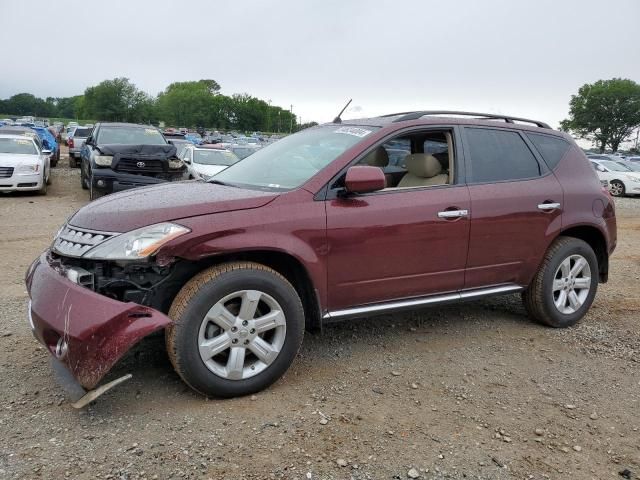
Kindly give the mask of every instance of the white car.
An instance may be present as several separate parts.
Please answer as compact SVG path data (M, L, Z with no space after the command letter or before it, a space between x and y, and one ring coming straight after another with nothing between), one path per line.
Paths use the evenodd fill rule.
M42 150L38 143L30 136L15 134L0 134L0 192L23 191L35 191L41 194L46 194L47 186L50 182L50 160L51 150Z
M590 160L595 169L600 180L607 180L609 183L609 190L613 196L636 195L640 195L640 172L635 172L630 168L616 161L608 160L596 160L590 157Z
M191 145L185 148L181 157L187 166L189 175L189 178L207 180L240 160L234 153L225 149L201 147Z

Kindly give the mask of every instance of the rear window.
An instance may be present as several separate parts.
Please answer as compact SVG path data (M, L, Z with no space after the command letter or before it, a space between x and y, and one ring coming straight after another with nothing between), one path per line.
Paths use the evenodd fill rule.
M91 133L92 129L90 128L77 128L75 131L73 136L76 137L88 137Z
M541 170L537 160L521 136L517 132L491 129L471 128L465 128L470 152L470 182L475 183L483 183L533 178L541 175Z
M546 135L527 133L526 135L533 144L545 161L550 169L554 169L570 148L570 144L566 141L559 138Z

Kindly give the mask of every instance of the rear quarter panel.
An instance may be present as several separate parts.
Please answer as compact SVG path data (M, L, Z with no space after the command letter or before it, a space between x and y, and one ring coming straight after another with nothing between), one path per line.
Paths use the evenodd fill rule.
M610 254L615 247L616 241L615 205L611 196L604 192L599 179L594 169L582 151L574 144L559 163L554 172L561 184L564 191L564 200L562 226L563 230L578 226L595 226L603 235L607 244L607 250Z

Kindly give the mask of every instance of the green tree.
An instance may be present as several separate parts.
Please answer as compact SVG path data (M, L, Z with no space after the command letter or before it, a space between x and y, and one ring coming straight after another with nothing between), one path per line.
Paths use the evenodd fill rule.
M106 80L95 86L85 89L84 100L80 103L81 110L78 114L85 118L94 118L106 121L149 122L155 114L154 100L146 93L140 90L126 78L116 78L112 80Z
M608 145L613 152L617 151L620 144L631 135L634 130L640 126L640 85L631 80L615 78L610 80L600 80L592 84L585 84L580 88L577 95L572 95L570 102L569 118L561 122L561 129L572 132L583 138L594 141L602 153Z
M52 106L40 98L28 93L20 93L11 97L5 101L5 108L9 114L16 115L48 116L53 113Z

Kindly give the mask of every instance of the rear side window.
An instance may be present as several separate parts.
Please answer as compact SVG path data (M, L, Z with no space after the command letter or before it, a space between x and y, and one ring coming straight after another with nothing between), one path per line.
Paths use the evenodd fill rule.
M480 183L523 179L541 176L540 166L532 152L519 134L515 132L490 129L466 128L467 141L470 152L470 174L469 183Z
M533 144L545 161L550 169L554 169L569 149L571 145L566 141L559 138L546 135L527 133L526 135Z

